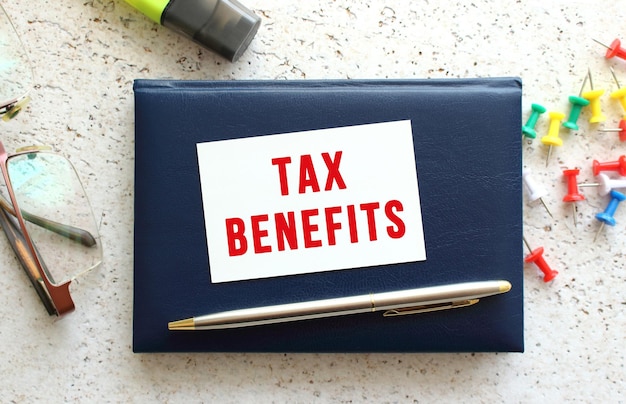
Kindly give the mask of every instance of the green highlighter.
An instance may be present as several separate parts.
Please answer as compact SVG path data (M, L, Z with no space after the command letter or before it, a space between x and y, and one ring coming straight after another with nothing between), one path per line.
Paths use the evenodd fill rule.
M260 18L236 0L125 0L131 5L154 21L175 31L191 39L195 42L217 53L233 62L239 59L255 35L260 25Z

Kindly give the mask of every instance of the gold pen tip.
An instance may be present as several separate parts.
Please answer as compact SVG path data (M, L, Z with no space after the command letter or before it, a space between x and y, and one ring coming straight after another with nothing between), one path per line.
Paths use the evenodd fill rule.
M512 285L507 281L503 281L499 289L501 293L505 293L511 290Z
M176 321L173 321L168 323L168 329L171 330L194 330L195 328L195 324L193 318L189 318L187 319L180 320Z

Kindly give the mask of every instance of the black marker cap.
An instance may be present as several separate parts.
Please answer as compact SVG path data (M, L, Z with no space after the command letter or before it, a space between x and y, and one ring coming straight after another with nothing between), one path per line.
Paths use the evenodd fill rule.
M260 25L261 19L250 10L236 0L171 0L164 10L161 16L161 24L190 38L199 44L217 53L233 62L238 60L253 39Z

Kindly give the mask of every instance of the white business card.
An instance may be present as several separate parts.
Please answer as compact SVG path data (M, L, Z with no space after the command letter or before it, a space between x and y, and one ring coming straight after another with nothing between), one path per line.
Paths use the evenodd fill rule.
M213 283L356 268L425 260L426 256L411 121L390 122L199 143L197 147L211 279Z

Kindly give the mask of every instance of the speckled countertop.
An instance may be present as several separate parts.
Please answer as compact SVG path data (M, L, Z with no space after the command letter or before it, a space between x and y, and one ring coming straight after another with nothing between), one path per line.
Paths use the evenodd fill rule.
M72 290L78 310L60 321L47 316L3 235L0 239L2 290L0 297L0 375L0 395L2 402L64 401L103 402L315 402L545 402L578 401L621 402L626 395L625 345L626 325L626 208L616 212L617 227L609 227L592 243L599 223L593 218L609 201L590 187L583 190L586 200L578 204L576 228L570 206L561 202L566 188L561 169L581 167L580 181L592 181L591 160L613 160L626 152L626 143L620 143L615 133L599 133L601 127L616 127L622 116L621 106L607 95L616 88L609 66L626 85L626 60L604 60L604 49L591 38L608 43L625 34L622 24L626 16L619 2L530 0L505 3L481 0L457 2L419 1L408 2L319 0L299 2L244 0L262 19L262 28L239 62L231 64L145 18L121 0L74 1L15 0L3 2L33 59L36 83L28 110L10 123L2 123L2 140L9 149L34 143L46 143L68 156L79 170L92 201L105 248L103 265L75 284ZM533 101L552 110L569 112L567 96L577 93L589 67L596 87L608 90L602 99L606 123L588 125L589 111L583 111L580 131L562 132L565 146L555 149L546 168L546 149L539 140L524 144L524 165L535 170L535 179L549 191L544 198L555 218L551 218L540 204L526 204L524 219L526 240L533 246L545 246L545 259L561 273L551 284L545 284L533 266L525 266L525 316L526 350L524 354L371 354L346 355L310 354L133 354L131 346L133 263L133 79L138 78L216 79L421 78L520 76L524 83L523 120L527 120ZM548 120L544 115L537 126L542 136L548 129Z

